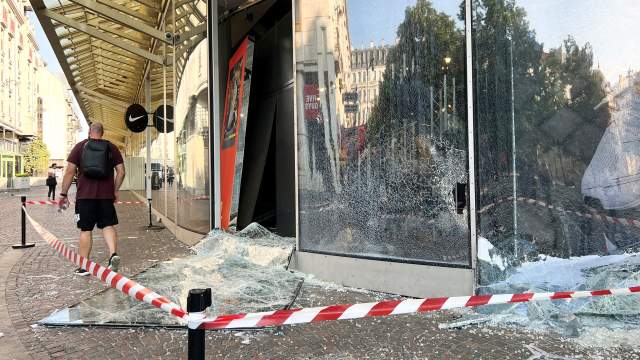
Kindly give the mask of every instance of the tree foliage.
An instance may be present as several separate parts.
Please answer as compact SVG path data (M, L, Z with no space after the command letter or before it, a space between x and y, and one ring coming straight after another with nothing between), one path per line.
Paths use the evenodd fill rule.
M24 155L23 154L24 164L24 168L25 172L31 176L43 175L47 171L50 155L50 154L45 143L40 139L36 139L30 143L27 147Z
M533 170L542 163L538 160L539 153L558 145L548 133L550 128L562 128L570 125L549 123L567 121L561 110L584 123L594 125L594 138L601 136L610 116L606 106L593 110L605 95L603 75L594 67L592 49L588 43L580 47L571 36L560 44L545 51L526 19L526 11L513 0L474 0L474 77L477 84L475 106L481 157L480 174L493 175L511 171L512 156L517 156L519 168ZM559 148L560 153L567 154L572 152L575 159L582 162L589 162L597 143L590 148L576 155L574 149ZM517 147L515 154L511 151L511 135L515 132ZM544 168L525 172L530 175L545 172Z
M568 156L580 163L588 163L597 147L597 143L571 147L548 135L550 130L571 128L570 120L591 128L590 138L596 139L601 136L608 123L610 116L607 106L598 106L606 94L604 77L594 65L593 51L589 44L580 45L570 35L560 44L542 44L537 38L527 19L527 12L513 0L473 0L472 28L474 99L474 105L479 153L479 176L497 176L511 171L513 156L517 157L517 167L532 176L546 171L540 158L541 153L552 151ZM382 148L399 134L411 133L407 128L431 127L430 120L434 119L435 127L441 126L441 116L445 106L442 93L446 90L448 96L447 107L452 106L454 93L457 99L454 109L446 109L458 123L443 134L446 141L454 146L462 149L466 148L466 103L465 38L462 24L464 19L464 2L461 3L457 21L447 14L437 11L429 0L417 0L416 5L407 7L404 19L397 29L397 41L389 51L384 76L379 89L379 96L367 124L367 146ZM453 59L447 68L443 65L445 56ZM512 150L512 135L516 137L516 152Z
M432 95L436 100L433 111L436 112L441 105L442 100L437 97L443 88L445 71L449 77L448 84L449 104L452 104L453 78L459 85L456 89L457 99L463 99L464 93L463 83L464 75L464 33L456 27L455 20L443 13L436 10L429 0L418 0L415 6L407 7L404 21L398 26L396 45L390 49L378 100L374 107L367 128L367 135L369 139L383 140L408 125L426 124L431 117L430 99ZM464 102L458 101L456 112L464 113ZM451 58L451 62L447 65L443 62L446 57Z

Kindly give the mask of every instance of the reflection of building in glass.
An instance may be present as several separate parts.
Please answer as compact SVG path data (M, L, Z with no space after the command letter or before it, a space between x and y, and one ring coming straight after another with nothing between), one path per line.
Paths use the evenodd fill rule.
M207 94L207 75L205 70L207 65L207 41L201 41L192 51L185 64L182 77L190 81L181 81L176 95L175 124L176 151L175 170L175 180L178 192L178 224L188 229L203 232L209 229L209 209L208 202L197 199L209 196L209 150L208 146L209 126L209 112Z
M606 209L632 209L640 206L640 73L630 73L626 76L620 76L619 82L607 97L608 104L612 117L604 134L600 140L596 151L582 179L582 194L590 198L597 199L601 206Z
M299 170L300 176L309 177L309 184L330 192L338 189L339 185L338 179L340 171L339 164L339 138L340 120L344 115L344 105L342 101L342 94L349 89L346 77L349 71L351 53L345 0L335 0L324 2L309 0L297 0L296 5L298 10L296 14L296 65L297 95L299 110L304 116L304 121L299 122L298 132L305 140L301 141Z
M386 66L386 61L390 46L381 45L376 47L372 44L369 48L353 50L351 54L351 73L346 77L350 78L350 91L357 93L358 98L357 103L357 112L345 115L343 122L343 127L352 127L366 124L372 109L379 94L379 86L382 82Z

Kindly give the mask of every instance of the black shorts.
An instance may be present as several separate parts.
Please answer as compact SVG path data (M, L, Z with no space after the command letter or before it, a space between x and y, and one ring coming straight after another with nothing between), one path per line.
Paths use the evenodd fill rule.
M83 231L92 231L97 224L98 229L119 224L113 200L109 199L80 199L76 201L75 208L77 227Z

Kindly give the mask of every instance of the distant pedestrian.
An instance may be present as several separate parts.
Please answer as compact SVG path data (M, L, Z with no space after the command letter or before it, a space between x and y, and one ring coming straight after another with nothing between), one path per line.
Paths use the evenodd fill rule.
M78 142L67 158L67 168L63 180L59 204L60 208L64 208L68 205L67 192L78 169L75 211L77 226L81 231L79 246L79 254L88 259L92 248L92 232L95 226L103 230L103 236L110 252L108 268L114 271L118 271L120 259L117 253L117 233L114 225L119 224L114 204L118 199L118 191L125 177L125 169L122 156L117 147L108 141L102 139L103 133L103 126L99 123L91 123L89 133L89 139ZM90 275L85 269L79 268L74 273L81 276ZM116 173L114 178L114 168Z
M57 184L57 180L55 174L50 172L46 180L46 184L48 187L48 198L51 200L55 200L55 193Z
M173 169L170 168L168 171L168 173L167 178L169 187L173 187L172 186L174 179L174 174Z

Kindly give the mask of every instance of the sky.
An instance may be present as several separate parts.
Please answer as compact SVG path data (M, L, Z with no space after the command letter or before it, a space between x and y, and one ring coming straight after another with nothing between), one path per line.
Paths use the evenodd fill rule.
M545 50L558 47L570 33L581 46L588 42L593 46L596 63L609 81L616 84L619 75L625 73L630 69L640 70L640 42L636 39L640 31L640 1L636 0L561 0L516 0L516 4L527 11L530 27L536 31L538 41L545 45ZM383 39L386 45L394 42L397 26L403 21L405 8L416 3L416 0L347 0L348 13L350 24L350 35L353 47L360 48L367 46L372 41L379 45ZM431 0L435 8L457 19L460 0Z

